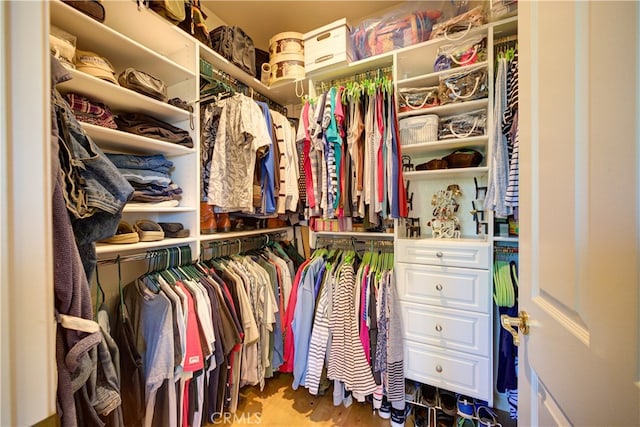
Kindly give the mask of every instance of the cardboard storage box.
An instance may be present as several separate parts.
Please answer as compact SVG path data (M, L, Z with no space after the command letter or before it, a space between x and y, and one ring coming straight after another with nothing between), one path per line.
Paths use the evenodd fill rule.
M307 75L312 72L329 66L342 65L347 65L352 62L354 57L352 45L350 38L350 28L345 18L311 31L304 35L304 47L305 69Z

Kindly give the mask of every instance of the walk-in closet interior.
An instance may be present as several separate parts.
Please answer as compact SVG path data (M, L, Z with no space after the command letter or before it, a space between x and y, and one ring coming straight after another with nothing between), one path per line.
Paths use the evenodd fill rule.
M47 39L27 53L42 59L46 80L36 82L51 127L25 129L26 137L45 131L45 151L32 158L32 166L48 176L46 215L51 228L50 248L42 253L52 264L41 273L52 282L47 312L56 317L55 342L51 342L48 369L34 362L56 400L51 422L64 426L140 426L269 425L516 426L518 417L517 331L508 321L518 316L518 6L516 0L455 0L359 2L227 2L188 0L52 0L42 3L26 2L3 14L4 23L34 16ZM11 78L29 77L29 66L16 67ZM14 91L26 90L28 82L17 82Z

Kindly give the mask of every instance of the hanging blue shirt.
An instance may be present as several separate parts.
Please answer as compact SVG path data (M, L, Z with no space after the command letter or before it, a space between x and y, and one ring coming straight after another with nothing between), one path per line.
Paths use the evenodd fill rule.
M262 213L269 214L276 213L275 186L275 169L274 150L270 149L267 152L266 156L261 159L261 170L262 174L261 187L264 200L265 211ZM256 101L261 108L266 122L267 132L270 137L272 136L272 120L268 105L264 102ZM278 142L272 141L272 145Z

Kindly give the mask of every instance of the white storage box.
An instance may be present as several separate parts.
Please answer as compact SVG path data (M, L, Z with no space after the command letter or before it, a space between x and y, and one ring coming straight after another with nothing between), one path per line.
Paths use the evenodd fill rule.
M353 50L349 34L350 28L345 18L311 31L304 35L304 47L305 69L307 73L330 66L337 65L347 65L354 60L354 55Z
M434 142L438 140L438 132L439 116L432 114L426 114L404 118L399 120L400 134L400 141L401 145L407 145L428 142Z

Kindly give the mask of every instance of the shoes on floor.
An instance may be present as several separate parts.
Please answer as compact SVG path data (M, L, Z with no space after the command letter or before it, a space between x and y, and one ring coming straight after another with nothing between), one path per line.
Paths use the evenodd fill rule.
M413 381L409 380L405 380L405 400L409 402L416 402L418 392L418 388L417 384Z
M392 407L391 403L387 400L386 396L383 396L382 404L378 412L379 416L384 419L390 419L391 417L391 411Z
M438 389L435 387L427 384L423 384L420 388L420 403L428 407L435 407L439 405L438 393Z
M120 221L115 235L109 238L99 241L99 243L118 244L131 244L139 242L139 236L129 223L124 221Z
M457 412L457 398L455 393L445 390L439 390L440 407L445 414L451 416L455 416Z
M457 399L457 412L458 416L469 419L475 418L475 399L463 395L459 395Z
M158 241L163 240L165 236L163 230L158 223L150 220L138 220L134 225L134 229L137 233L141 242L147 242Z
M492 409L487 406L480 406L477 410L477 427L494 427L500 425L497 419L497 415Z

